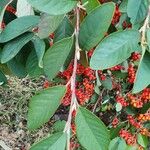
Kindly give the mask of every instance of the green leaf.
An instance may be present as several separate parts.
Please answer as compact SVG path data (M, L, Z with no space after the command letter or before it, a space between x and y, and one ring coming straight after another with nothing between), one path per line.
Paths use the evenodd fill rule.
M134 24L138 23L144 20L148 12L148 8L149 4L148 5L148 0L128 0L127 11L128 16L131 18L131 23Z
M85 6L86 10L88 14L94 9L101 4L99 2L98 0L81 0L84 5L87 1L88 2Z
M143 135L139 134L138 133L137 138L138 144L145 148L148 146L149 142L147 137Z
M44 60L43 58L44 64L44 69L45 73L48 77L50 80L54 78L57 74L63 65L68 56L70 51L72 47L73 41L73 37L69 38L63 39L55 43L52 47L47 50L44 56Z
M45 42L38 37L37 36L34 36L33 40L32 38L32 41L34 45L35 50L38 58L38 66L41 68L43 68L43 58L45 51L45 46L46 48Z
M145 88L150 84L150 53L146 51L141 58L140 62L136 76L135 81L133 88L133 93L137 93L141 91Z
M54 32L62 21L64 17L64 15L53 16L51 15L46 14L42 14L40 22L38 26L38 36L41 38L46 38L53 32Z
M65 127L66 123L66 121L62 120L63 121L59 120L55 122L53 126L54 131L57 132L63 131Z
M57 133L55 134L54 134L47 138L34 145L29 149L32 150L65 150L66 144L66 138L67 140L66 136L67 137L65 133Z
M105 89L112 90L113 86L112 83L112 79L110 77L106 77L106 80L101 81L101 82Z
M109 27L110 26L114 11L115 7L114 3L110 2L111 3L107 3L100 6L95 9L85 18L81 24L79 36L79 40L80 46L83 50L89 50L98 44L102 38L103 38L107 31ZM97 22L98 21L100 22Z
M7 78L6 77L0 69L0 85L5 84L3 83L7 83Z
M39 21L39 17L37 16L23 16L25 17L21 17L14 20L10 22L2 32L0 35L0 43L3 43L11 40L26 32L32 30L36 25L37 27L37 25Z
M9 42L4 46L1 57L1 63L5 63L7 62L16 56L18 52L22 49L22 47L30 41L34 35L33 33L25 33L25 34Z
M134 30L125 30L127 31L117 32L113 33L107 37L102 41L100 43L96 48L93 55L92 56L90 64L91 68L97 70L101 70L105 69L110 68L121 63L127 59L128 58L129 58L132 52L136 51L136 49L140 40L140 34L138 31Z
M32 6L41 11L47 13L51 15L59 15L64 14L70 11L76 6L77 2L76 0L28 0L28 1Z
M64 86L54 86L56 87L51 87L42 91L38 93L34 96L31 99L29 104L28 117L28 128L31 130L37 129L38 128L49 120L53 115L59 106L61 102L61 100L65 93L66 89L66 87Z
M101 120L85 108L79 107L75 120L77 131L77 137L82 146L88 150L93 150L94 147L94 150L107 150L110 140L110 136L108 131L106 127Z
M120 12L125 13L127 12L127 8L128 0L123 0L119 7Z
M38 59L35 51L32 51L29 55L27 60L26 63L26 69L30 77L38 77L44 73L44 72L40 67L39 69L38 63Z
M118 136L119 132L121 129L122 128L126 125L125 123L121 123L115 128L111 128L110 131L110 135L111 139L113 139Z
M1 0L0 7L0 25L1 25L5 11L6 7L12 2L9 0ZM2 30L0 27L0 32L1 34Z
M22 78L26 77L27 73L25 68L23 64L15 57L16 58L14 58L7 63L8 68L9 68L14 75L20 78Z
M126 148L127 146L125 141L123 141L125 140L119 137L117 137L112 140L111 141L109 145L109 150L126 150Z
M55 34L54 38L54 42L56 42L64 38L65 38L69 37L73 34L74 30L73 26L67 17L65 17L59 26L54 33Z

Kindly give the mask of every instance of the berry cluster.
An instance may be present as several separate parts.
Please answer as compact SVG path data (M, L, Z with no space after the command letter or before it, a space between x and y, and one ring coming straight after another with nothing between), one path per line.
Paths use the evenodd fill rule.
M124 129L121 129L119 132L120 137L124 139L128 145L132 145L136 144L136 139L135 135L133 135L128 131Z
M138 114L140 115L136 118L141 122L143 122L150 121L150 113L147 113L143 114Z
M141 131L140 132L142 135L150 137L150 132L147 130L149 129L143 128L139 130Z
M133 54L132 52L131 59L133 61L139 61L140 57L141 59L141 54L138 52L134 52Z
M127 97L131 105L136 108L142 108L143 107L143 103L139 95L133 95L129 93L128 92Z
M120 65L117 65L109 69L112 71L118 71L126 69L124 67Z
M129 83L133 84L135 80L136 73L136 69L134 68L133 64L129 64L128 71L128 79L127 79Z
M9 5L9 6L6 7L6 11L11 13L14 14L16 13L15 7L14 9L13 7Z
M112 122L112 127L115 128L116 128L119 123L119 121L117 117L115 117Z
M88 68L86 68L79 63L78 62L77 71L77 76L79 79L78 81L77 79L76 86L76 93L77 99L81 105L85 104L90 98L93 95L94 91L94 84L96 79L95 74L95 73L92 69ZM67 83L70 79L72 74L73 66L73 64L71 63L68 68L68 69L63 72L59 73L59 77L60 77L66 80ZM71 90L69 85L67 91L67 92L62 101L62 103L64 106L68 106L70 104L71 98Z
M121 96L116 96L116 102L120 103L123 107L127 107L129 104L130 103L126 102L125 98Z
M141 124L136 121L132 115L128 115L127 118L130 124L136 128L139 129L137 128L141 128Z
M116 4L116 7L115 12L113 17L112 24L114 25L118 23L121 15L121 13L118 6Z
M150 102L150 88L146 88L142 91L141 98L142 99L144 103Z

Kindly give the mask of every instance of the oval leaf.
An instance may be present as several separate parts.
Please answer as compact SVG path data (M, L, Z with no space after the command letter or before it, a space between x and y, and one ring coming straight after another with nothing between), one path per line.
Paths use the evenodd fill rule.
M67 58L67 57L69 54L72 47L73 42L73 38L71 37L72 38L67 38L59 41L54 44L50 49L48 49L44 56L44 60L43 58L44 64L44 69L45 73L48 77L50 80L54 78L57 74L61 68Z
M131 23L133 24L138 23L144 20L147 14L148 10L148 5L149 7L148 2L148 0L128 0L127 11L128 16L131 18Z
M150 53L146 51L144 55L143 53L144 56L141 58L140 62L136 76L134 85L133 89L133 93L137 93L141 91L145 88L150 84ZM142 79L144 80L141 80Z
M145 136L141 134L138 134L137 137L138 145L139 143L142 147L146 148L147 147L149 142L148 143L148 138Z
M4 46L1 57L1 63L5 63L7 62L16 56L19 51L20 51L22 47L30 41L34 35L33 33L27 33L11 41Z
M64 14L70 11L76 6L77 2L76 0L28 0L28 1L32 6L41 11L47 13L51 15L57 15Z
M63 19L64 17L64 15L59 15L55 16L44 14L41 16L40 24L39 22L38 29L38 35L40 38L44 38L48 37L51 33L55 31Z
M44 90L40 92L31 98L29 105L28 118L28 128L31 130L36 129L48 121L53 115L59 106L62 98L64 96L66 89L66 87L64 86L56 86Z
M43 58L45 51L45 46L46 48L45 42L38 37L37 36L34 36L33 40L32 38L32 41L34 45L35 50L38 58L38 64L40 68L43 68Z
M90 64L91 68L97 70L101 70L105 69L110 68L124 61L128 58L129 58L132 52L135 51L138 45L138 43L140 40L140 34L138 31L134 30L125 30L127 31L117 32L116 32L107 37L99 44L95 50L93 55L92 56Z
M109 27L110 26L114 11L115 7L114 3L110 2L102 5L93 10L83 21L80 28L79 39L80 47L84 50L89 50L98 44L102 38L103 38L107 31ZM96 21L100 20L99 21L99 22Z
M127 145L124 139L117 137L112 140L111 141L109 145L109 150L126 150L127 146Z
M36 54L35 51L31 51L31 52L28 57L26 63L26 69L30 77L38 77L43 74L43 71L40 67L39 69L38 63L38 59Z
M21 17L14 20L10 22L2 32L0 35L0 43L3 43L11 40L24 33L32 29L37 25L39 21L39 17L37 16L23 16L25 17Z
M56 134L52 135L49 137L39 142L31 147L30 150L65 150L66 144L66 134L64 133L54 133Z
M77 137L82 146L88 150L93 150L94 147L94 150L107 150L110 140L110 136L108 131L106 127L103 123L102 121L89 111L84 108L80 107L77 112L77 115L75 120L77 131Z

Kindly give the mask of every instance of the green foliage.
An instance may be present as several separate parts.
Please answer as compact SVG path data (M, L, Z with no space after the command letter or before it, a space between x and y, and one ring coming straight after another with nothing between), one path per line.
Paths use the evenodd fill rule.
M49 120L53 115L59 106L62 98L64 96L66 89L66 87L64 86L56 86L44 90L36 94L30 101L28 115L28 128L31 130L37 129L38 128Z
M126 142L121 138L117 137L112 140L111 141L109 145L109 150L126 150L127 145Z
M137 135L137 139L138 145L139 143L142 147L147 148L149 141L148 143L148 138L146 136L139 134Z
M69 54L72 47L73 41L73 37L68 37L70 38L66 38L61 40L56 43L50 48L45 52L47 53L45 53L43 61L44 61L44 70L46 75L48 76L49 80L53 79L57 74L63 65Z
M9 41L28 31L31 31L29 30L33 29L33 27L37 26L37 25L39 21L39 16L23 16L25 17L21 17L14 20L10 22L2 32L0 35L0 43L8 42Z
M140 34L138 31L134 30L125 30L127 31L117 32L116 32L110 35L100 42L101 43L97 46L91 59L90 65L92 69L99 70L110 68L124 61L128 58L130 57L131 53L135 51L140 40Z
M101 120L91 113L91 112L84 108L80 107L81 108L78 108L76 119L75 119L77 131L77 137L82 146L88 150L90 150L94 148L96 150L107 150L109 142L110 142L110 136L108 131L106 127Z
M25 44L26 44L33 38L34 34L32 33L26 33L24 34L13 40L12 40L5 45L2 52L1 57L1 63L5 63L9 61L16 56L21 49L22 49Z
M45 139L34 145L29 149L31 150L65 150L66 144L66 134L64 133L57 133L53 135L52 135L49 137Z
M83 50L89 50L98 44L100 41L105 35L109 27L110 26L114 11L115 7L114 8L114 3L110 3L112 2L99 6L92 11L83 21L81 24L80 28L79 39L80 46L82 49ZM103 14L105 14L105 17L103 17ZM100 21L97 23L98 19Z
M128 0L127 11L128 16L131 18L131 23L134 24L138 23L144 20L146 17L148 9L148 0Z
M39 38L38 36L34 36L32 40L32 42L33 42L37 57L38 57L38 66L41 68L43 68L43 58L45 51L46 46L44 41Z
M141 91L145 88L150 84L150 66L149 68L150 64L150 53L146 51L147 52L144 52L140 62L136 76L136 77L133 89L133 93L137 93ZM143 78L145 80L140 80Z
M59 15L64 14L70 11L76 6L77 2L76 0L62 0L64 1L60 0L41 0L43 1L39 0L28 0L28 1L32 6L41 11L47 13L51 15Z
M38 36L41 38L47 38L51 33L55 31L63 19L64 17L64 15L59 15L55 16L44 14L42 14L38 27Z

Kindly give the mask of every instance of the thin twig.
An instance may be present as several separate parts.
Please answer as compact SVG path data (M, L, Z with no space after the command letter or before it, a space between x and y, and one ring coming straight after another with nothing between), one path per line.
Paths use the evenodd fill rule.
M76 40L75 45L75 54L73 67L73 71L70 82L71 86L71 93L72 91L71 101L69 113L68 119L65 127L64 132L68 133L67 134L67 150L70 150L70 132L71 128L72 114L73 111L76 110L79 105L77 101L75 92L76 90L76 80L77 64L78 60L80 56L79 57L80 53L80 50L78 38L79 36L79 31L80 15L79 17L80 8L77 7L75 10L76 14L76 19L77 17L76 21L75 36Z

